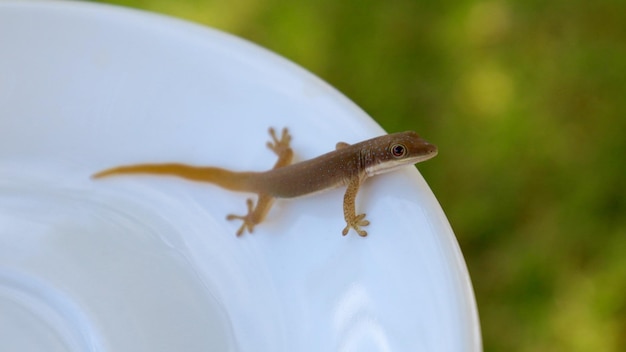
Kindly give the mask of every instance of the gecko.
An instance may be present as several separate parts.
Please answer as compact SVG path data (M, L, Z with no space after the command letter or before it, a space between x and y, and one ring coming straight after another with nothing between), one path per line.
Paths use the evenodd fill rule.
M247 214L243 215L227 214L227 220L241 220L242 223L235 235L240 236L247 230L251 234L255 227L264 220L276 198L293 198L343 186L347 186L343 199L343 213L346 225L342 232L343 236L347 235L350 229L354 229L359 236L366 237L368 232L361 228L370 224L365 213L357 214L355 203L359 188L368 177L392 171L404 166L427 160L437 155L437 147L421 138L416 132L409 131L384 135L353 144L342 142L337 143L335 150L312 159L292 164L294 153L291 147L292 136L286 127L279 137L274 128L269 128L270 139L266 146L279 157L271 170L259 172L250 171L238 172L210 166L197 166L178 163L146 164L137 164L114 167L96 173L91 177L95 179L124 174L153 174L175 176L194 181L208 182L229 190L258 194L256 205L251 197L246 200Z

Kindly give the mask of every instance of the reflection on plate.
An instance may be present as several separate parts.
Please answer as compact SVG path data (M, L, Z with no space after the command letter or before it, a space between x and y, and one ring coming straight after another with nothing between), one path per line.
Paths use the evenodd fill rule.
M333 149L339 139L351 143L383 133L369 117L333 89L296 66L260 48L223 33L172 19L118 8L71 2L0 2L0 42L4 43L0 63L0 342L1 351L379 351L430 350L475 351L480 349L477 314L469 280L460 251L443 213L421 176L412 168L368 180L356 201L372 221L367 239L351 234L343 238L342 189L293 200L277 201L266 222L257 227L253 235L233 236L239 224L225 221L225 214L244 212L246 195L177 179L144 176L91 180L89 175L104 168L127 163L172 161L242 170L262 170L272 166L272 153L264 148L267 126L290 127L298 159L307 159Z

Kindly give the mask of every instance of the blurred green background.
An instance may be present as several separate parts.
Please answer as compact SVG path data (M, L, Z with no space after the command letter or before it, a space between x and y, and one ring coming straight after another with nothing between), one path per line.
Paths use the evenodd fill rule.
M458 238L472 278L480 314L485 351L626 351L626 2L619 0L582 1L426 0L303 0L299 1L119 0L104 2L144 9L201 23L241 36L291 59L333 85L373 116L389 132L413 129L440 147L440 155L419 167L446 212Z

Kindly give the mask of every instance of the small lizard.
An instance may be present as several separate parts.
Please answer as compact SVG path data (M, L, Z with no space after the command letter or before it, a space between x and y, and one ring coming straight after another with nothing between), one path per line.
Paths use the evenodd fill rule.
M360 227L369 225L369 221L365 219L365 214L357 214L355 208L355 200L360 186L366 178L430 159L437 154L437 147L429 143L411 131L384 135L351 145L343 142L337 143L336 150L306 161L292 164L293 151L290 146L291 136L286 127L279 138L274 129L270 127L269 132L272 140L266 145L279 157L273 168L263 172L237 172L215 167L202 167L176 163L127 165L107 169L94 174L93 179L123 174L155 174L176 176L191 180L212 183L228 190L255 193L259 195L256 204L250 197L246 202L248 210L246 215L227 215L228 220L242 219L242 224L236 234L241 235L246 230L251 233L256 225L262 222L270 209L275 198L291 198L309 194L341 186L348 186L344 195L343 210L346 226L341 233L345 236L351 228L364 238L368 233Z

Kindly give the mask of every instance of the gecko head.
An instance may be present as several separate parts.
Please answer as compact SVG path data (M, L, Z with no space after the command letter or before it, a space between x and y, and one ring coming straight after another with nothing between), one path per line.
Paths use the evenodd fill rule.
M375 151L372 162L367 168L367 174L370 176L394 170L399 167L406 165L410 165L427 160L437 155L437 147L423 139L416 133L412 131L407 131L388 135L377 138L371 142L375 142Z

